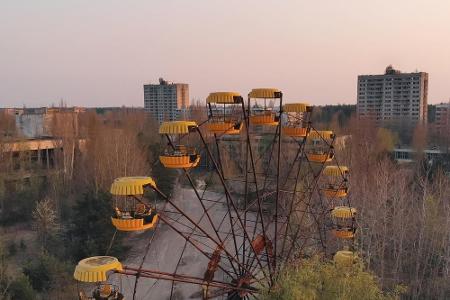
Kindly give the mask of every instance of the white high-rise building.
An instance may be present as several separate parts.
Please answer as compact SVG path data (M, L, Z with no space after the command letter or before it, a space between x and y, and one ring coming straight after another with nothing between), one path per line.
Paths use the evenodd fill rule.
M401 123L414 125L419 123L425 125L427 121L428 76L428 73L423 72L407 73L402 73L391 66L387 66L385 74L379 75L362 75L358 76L357 101L357 113L359 118L369 118L382 124L393 123Z
M172 121L180 119L186 111L189 106L189 85L181 83L169 83L160 77L159 84L148 84L144 85L144 108L149 113L160 123L164 121Z

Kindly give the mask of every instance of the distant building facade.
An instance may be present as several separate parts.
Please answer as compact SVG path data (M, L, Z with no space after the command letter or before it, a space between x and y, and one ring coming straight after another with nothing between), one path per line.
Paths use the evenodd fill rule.
M57 135L56 131L60 130L62 125L70 124L71 129L78 135L78 114L84 112L84 108L77 107L65 108L66 107L58 108L52 108L43 107L39 108L33 108L17 109L15 112L16 129L20 137L25 138L32 138L51 137Z
M414 125L419 124L425 125L427 121L428 79L428 73L423 72L407 73L402 73L388 65L385 74L379 75L362 75L358 76L357 100L357 114L359 118L366 118L374 120L379 124L394 123L402 123Z
M50 108L43 107L39 108L29 108L9 109L5 112L10 116L14 129L13 134L1 134L0 139L0 199L6 191L13 191L24 183L37 179L42 180L59 172L71 173L77 158L84 152L86 140L79 137L79 126L78 119L79 113L85 112L84 108L74 107ZM0 213L2 208L0 204Z
M394 149L393 150L394 158L397 162L402 163L410 163L416 161L417 157L417 151L413 149L409 148L396 148ZM426 149L424 150L423 151L424 157L428 162L438 160L444 158L445 152L441 150L437 149Z
M170 83L161 78L159 80L159 84L148 84L144 85L144 109L149 113L160 123L164 121L172 121L181 119L189 106L189 85L181 83Z
M449 134L450 136L450 102L448 103L444 103L438 104L436 105L435 120L435 126L437 133L441 134L441 135L445 134Z

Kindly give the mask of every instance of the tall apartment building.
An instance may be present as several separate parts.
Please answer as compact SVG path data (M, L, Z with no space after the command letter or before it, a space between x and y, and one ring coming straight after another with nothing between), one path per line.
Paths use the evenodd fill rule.
M144 85L144 107L146 111L154 116L160 123L164 121L173 121L182 118L182 116L186 111L189 106L189 85L180 83L169 83L160 77L159 84L148 84Z
M401 123L413 125L418 123L426 125L427 121L428 76L426 72L404 73L394 69L392 66L387 66L385 74L379 75L362 75L358 76L357 101L357 113L360 118L370 118L382 124L393 123Z
M436 131L440 134L446 134L450 135L450 102L448 103L441 103L436 105L435 124Z

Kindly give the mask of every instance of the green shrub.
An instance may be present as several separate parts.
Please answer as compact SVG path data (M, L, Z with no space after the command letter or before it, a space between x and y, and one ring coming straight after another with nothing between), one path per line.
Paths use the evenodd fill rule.
M22 239L21 238L19 246L22 251L26 250L27 247L25 241Z
M329 299L356 300L377 300L398 299L401 289L395 292L390 294L383 293L375 276L368 272L365 272L360 266L356 266L350 269L343 270L337 267L332 263L322 261L317 257L306 260L302 260L300 264L287 270L281 275L272 291L267 291L263 299L268 300L282 299L283 300L304 300L321 299L325 300Z
M67 279L71 277L72 267L67 264L60 261L55 257L51 255L44 253L35 260L30 261L25 265L23 269L23 273L29 278L31 284L34 289L41 292L50 290L55 287L59 287L62 286L61 283L67 281Z
M66 238L70 254L75 261L88 257L98 255L105 255L116 229L112 226L110 217L113 213L111 195L102 191L97 194L93 192L86 192L82 197L77 200L73 208L73 212ZM120 233L118 231L109 253L110 255L119 256L127 250L122 246Z
M15 241L12 241L8 246L8 252L9 256L14 256L17 252L17 247L15 243Z
M23 275L13 280L15 281L12 281L8 289L8 294L11 300L32 300L36 299L36 293L29 281L28 277L27 277Z
M27 186L23 186L17 191L6 193L3 197L7 200L4 200L4 204L3 211L0 215L0 225L11 225L22 222L26 222L32 219L32 212L35 207L35 202L41 198L45 189L45 185L43 181L36 180L34 183L34 181Z
M152 176L156 182L156 183L158 187L165 195L169 196L172 194L178 173L176 170L172 169L165 168L162 164L159 163L154 166L153 167L152 172Z

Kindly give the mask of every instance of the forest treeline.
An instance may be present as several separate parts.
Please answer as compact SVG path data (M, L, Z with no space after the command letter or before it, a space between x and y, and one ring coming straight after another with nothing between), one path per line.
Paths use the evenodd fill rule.
M72 299L77 290L72 278L73 267L80 258L108 253L120 257L126 253L127 245L121 242L125 236L118 233L112 248L108 249L115 231L108 220L111 213L111 200L108 190L113 179L121 176L152 175L166 194L170 194L177 174L161 167L158 162L161 140L157 132L158 125L142 112L124 109L116 112L100 112L90 111L80 114L80 129L76 135L69 124L55 122L52 127L56 135L61 137L64 149L71 149L56 157L57 170L46 178L40 177L31 178L26 184L17 185L15 190L4 190L1 194L2 211L0 217L2 234L0 249L0 299ZM350 167L350 201L358 210L358 230L356 246L369 275L362 274L363 278L371 278L381 290L393 291L400 285L405 287L404 297L414 299L448 299L450 292L450 181L438 164L429 165L418 151L416 164L398 165L389 154L398 138L394 132L354 118L352 106L342 106L337 112L321 108L316 112L313 120L322 128L330 128L339 134L350 135L344 146L336 150L341 163ZM414 142L418 149L425 144L424 135L418 130ZM0 123L9 135L14 134L11 121ZM10 168L7 157L0 157L3 170ZM77 145L80 138L84 140L82 154ZM327 270L328 266L311 267ZM197 117L205 118L199 111Z
M120 232L116 233L114 243L111 243L115 231L108 218L112 215L112 202L109 190L111 183L115 178L123 176L152 175L157 181L162 190L170 195L177 173L161 167L158 161L160 149L160 137L158 133L158 125L141 111L123 109L119 111L100 113L89 111L79 115L79 127L76 131L70 122L55 119L51 125L53 135L61 138L64 151L55 155L54 167L47 177L39 176L30 177L23 182L10 183L1 192L0 229L2 233L0 240L0 299L75 299L77 294L76 287L72 277L74 266L78 260L89 256L110 254L122 258L128 247L122 242L124 235ZM12 160L11 154L0 151L1 171L2 181L15 172L14 165L21 159L26 163L30 158L25 154ZM0 131L9 133L2 135L4 142L14 136L14 122L4 117L0 123Z
M450 180L439 164L430 164L418 150L415 164L400 165L391 159L390 148L394 134L383 128L376 129L371 123L351 119L348 128L351 138L348 145L337 154L351 170L350 183L350 201L358 210L359 233L357 237L357 246L368 268L377 274L383 288L392 288L399 284L407 285L407 297L414 299L447 299L450 295L450 222ZM415 138L415 147L419 150L424 141L420 139L422 135L418 134Z

